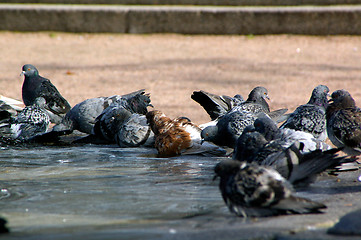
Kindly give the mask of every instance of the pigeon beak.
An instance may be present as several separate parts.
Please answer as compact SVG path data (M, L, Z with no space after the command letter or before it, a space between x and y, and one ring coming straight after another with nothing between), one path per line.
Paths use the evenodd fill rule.
M25 75L25 71L22 71L20 75L21 76Z
M265 98L268 100L270 100L270 98L266 93Z

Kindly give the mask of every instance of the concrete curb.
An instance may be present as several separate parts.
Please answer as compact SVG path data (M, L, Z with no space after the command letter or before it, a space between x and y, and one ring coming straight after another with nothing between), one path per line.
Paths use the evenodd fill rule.
M319 35L361 35L361 5L349 6L327 6L321 7L309 6L287 7L222 7L200 6L125 6L115 5L111 6L99 5L24 5L0 4L0 30L13 31L49 31L97 33L101 32L118 33L169 33L192 34L296 34Z
M61 4L107 4L130 5L201 5L224 6L275 6L286 5L290 6L299 5L336 5L357 4L361 4L361 0L5 0L4 4L5 3L22 3Z

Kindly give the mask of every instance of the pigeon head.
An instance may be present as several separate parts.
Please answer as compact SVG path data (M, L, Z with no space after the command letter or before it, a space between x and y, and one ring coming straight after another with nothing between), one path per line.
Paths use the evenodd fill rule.
M260 133L269 141L273 140L279 133L280 131L277 125L270 117L266 116L262 116L258 118L257 118L254 123L255 130Z
M333 106L337 106L338 108L342 108L355 107L356 105L355 100L354 100L349 92L343 89L339 90L337 90L332 93L331 98L329 101Z
M39 73L36 67L30 64L27 64L22 67L22 73L20 73L26 76L26 77L35 76L39 75Z
M220 178L226 177L230 177L228 176L234 175L238 172L244 163L239 161L231 160L224 160L220 162L215 166L214 171L216 175L215 175L214 179L217 177L222 177Z
M255 87L250 93L247 100L248 101L256 102L257 100L264 99L270 99L268 95L268 90L266 88L259 86L257 87Z
M236 147L234 153L232 157L234 160L245 161L252 161L254 155L268 142L262 134L258 132L244 132L237 140Z
M327 86L323 85L319 85L313 89L310 99L308 103L308 104L312 104L325 107L325 109L328 105L328 101L327 98L329 95L329 89Z
M208 141L213 142L215 141L218 133L218 127L216 126L209 126L205 128L204 128L201 133L201 137L204 141Z

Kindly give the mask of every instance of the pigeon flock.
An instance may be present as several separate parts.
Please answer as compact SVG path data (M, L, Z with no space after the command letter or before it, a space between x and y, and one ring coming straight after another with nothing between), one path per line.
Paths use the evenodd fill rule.
M22 67L22 73L25 77L22 88L23 110L7 99L0 100L0 143L5 144L44 143L49 141L59 141L60 137L71 134L76 130L88 135L75 140L74 143L102 143L117 144L121 147L155 147L159 157L171 157L188 154L198 154L225 158L214 166L215 178L219 178L219 188L224 201L231 212L241 217L261 217L285 214L295 214L318 213L327 207L324 204L296 196L295 191L299 186L306 187L316 180L317 175L327 170L334 171L340 170L344 164L353 164L357 168L357 156L361 154L361 113L350 93L343 89L334 91L330 96L328 86L320 85L315 87L308 102L296 108L294 112L288 114L286 109L270 110L268 92L266 88L258 86L251 91L246 100L240 95L232 97L213 94L202 90L193 92L191 98L202 106L210 117L210 122L198 126L186 117L170 118L158 110L147 110L152 106L149 94L144 89L124 95L118 95L88 99L72 107L49 80L39 75L39 71L33 65L27 64ZM331 141L335 148L326 143L327 138ZM51 129L49 124L55 124Z

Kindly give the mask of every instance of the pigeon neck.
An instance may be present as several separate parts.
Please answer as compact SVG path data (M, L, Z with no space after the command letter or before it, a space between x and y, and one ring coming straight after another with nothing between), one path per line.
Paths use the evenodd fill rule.
M328 105L327 99L326 96L319 97L315 96L311 96L310 100L309 100L308 104L310 104L318 106L325 107L325 109Z

